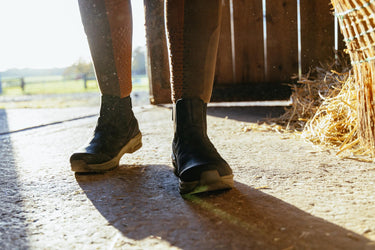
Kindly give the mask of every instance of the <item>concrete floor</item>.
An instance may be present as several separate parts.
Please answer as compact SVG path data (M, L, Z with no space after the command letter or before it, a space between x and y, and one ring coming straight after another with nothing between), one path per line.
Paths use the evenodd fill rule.
M375 249L375 169L373 164L338 159L330 151L320 150L292 135L281 135L271 131L255 130L244 132L242 128L267 116L281 114L282 107L210 107L208 113L209 134L219 151L232 167L235 175L235 188L230 191L212 194L191 196L183 198L178 193L178 180L173 174L170 158L170 144L172 136L171 110L167 107L145 105L134 108L143 136L143 148L134 154L123 157L120 168L104 174L76 175L71 172L68 160L71 153L88 138L96 121L97 107L51 109L16 109L0 110L0 190L0 249L232 249Z

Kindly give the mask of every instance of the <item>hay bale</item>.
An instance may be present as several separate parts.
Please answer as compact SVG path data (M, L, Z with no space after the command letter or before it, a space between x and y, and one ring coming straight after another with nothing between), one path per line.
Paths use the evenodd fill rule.
M306 138L316 143L331 146L339 147L338 153L346 152L345 157L349 153L356 156L357 159L369 159L367 158L358 158L362 156L370 157L370 160L375 158L375 50L375 0L360 1L358 0L332 0L347 47L346 51L349 55L353 69L338 94L325 99L312 119L307 122L302 135Z
M354 157L359 160L370 161L375 160L375 0L331 0L339 20L340 28L344 36L347 47L345 51L350 57L351 70L345 66L345 59L340 61L341 69L336 70L332 67L318 68L319 75L312 80L309 74L299 81L300 86L293 85L292 106L283 116L272 121L286 126L286 131L291 129L299 131L302 127L302 136L317 144L338 148L338 154L347 157Z
M353 74L354 88L356 92L357 104L357 129L358 143L363 150L371 155L371 157L375 157L375 78L375 0L362 1L358 0L331 0L336 12L336 16L338 17L341 30L344 36L348 52L350 56L353 69Z

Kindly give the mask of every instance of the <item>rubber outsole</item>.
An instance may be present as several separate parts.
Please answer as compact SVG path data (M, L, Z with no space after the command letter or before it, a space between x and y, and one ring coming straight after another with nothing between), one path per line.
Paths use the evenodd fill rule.
M192 194L196 194L206 192L222 190L231 189L234 187L233 175L220 176L217 170L210 170L201 173L200 179L199 181L185 182L180 180L179 185L179 190L182 195Z
M233 175L220 176L219 172L216 170L209 170L201 173L199 180L195 181L185 181L179 180L179 191L181 195L196 194L206 192L224 190L229 189L233 189L234 185ZM175 169L174 173L179 178L177 171L178 167L173 152L172 155L172 163Z
M136 151L142 147L142 135L143 134L139 133L129 141L120 151L114 158L109 161L99 164L88 164L83 160L76 160L71 162L71 170L78 173L97 173L106 172L114 169L118 167L119 165L120 160L125 153L132 153Z

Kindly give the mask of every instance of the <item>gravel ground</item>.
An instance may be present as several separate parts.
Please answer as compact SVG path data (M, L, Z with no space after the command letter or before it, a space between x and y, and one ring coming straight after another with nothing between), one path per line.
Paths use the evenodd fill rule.
M280 134L253 124L266 117L280 115L283 107L219 106L212 105L208 110L208 120L209 134L220 153L230 163L235 175L235 188L227 192L181 197L178 192L178 179L174 176L170 158L170 146L173 130L170 106L135 105L134 109L143 135L143 147L133 154L123 157L120 167L109 173L90 175L76 175L71 172L68 160L71 153L89 137L96 120L98 102L95 107L47 109L14 109L0 110L0 172L0 214L0 249L236 249L375 249L375 164L336 158L334 152L318 148L302 140L296 134Z

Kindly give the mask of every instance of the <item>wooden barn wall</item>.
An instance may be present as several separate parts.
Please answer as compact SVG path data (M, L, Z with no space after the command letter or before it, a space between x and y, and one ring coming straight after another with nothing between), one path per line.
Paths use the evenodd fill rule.
M298 72L298 50L297 27L297 7L296 0L285 0L283 1L277 0L267 1L267 58L267 75L264 83L271 82L276 83L287 82L290 80L290 76Z
M290 89L285 83L290 82L291 76L298 74L298 41L297 18L297 0L266 0L266 17L267 39L266 45L267 57L264 57L263 12L262 0L232 0L232 7L229 0L224 0L222 23L216 66L215 78L212 101L241 101L287 99L290 94ZM334 18L332 14L332 7L329 0L300 0L302 57L301 66L303 74L308 72L309 68L334 56L333 50L334 46ZM148 70L151 86L151 103L170 103L169 74L168 69L168 57L164 32L163 0L144 0L146 11L146 33L148 44ZM344 48L341 35L340 37L340 49Z
M227 1L223 7L222 14L222 20L220 37L219 43L220 49L218 49L217 59L216 63L216 67L215 82L226 83L233 83L233 64L232 57L231 34L230 13L229 4ZM218 72L222 72L219 75Z
M319 63L332 59L334 56L334 41L335 37L333 32L334 28L334 17L332 13L333 11L330 1L324 0L301 0L301 27L302 49L302 73L305 73L309 71L309 67L318 65ZM345 45L343 41L343 37L340 32L339 37L339 49L344 49Z
M165 34L164 13L164 0L144 0L145 16L146 37L147 47L147 67L150 89L150 101L152 104L165 103L171 103L170 75L169 70L169 60L167 48L167 43Z

